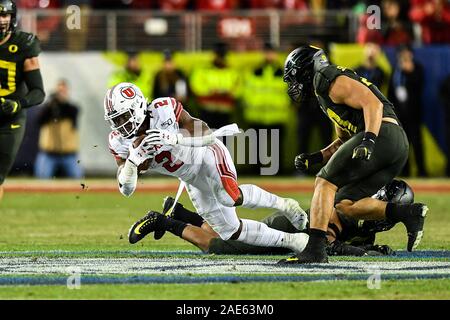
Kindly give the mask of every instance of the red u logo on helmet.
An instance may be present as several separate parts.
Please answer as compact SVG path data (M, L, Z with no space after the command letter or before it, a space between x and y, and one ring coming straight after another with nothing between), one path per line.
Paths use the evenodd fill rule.
M136 94L135 90L131 87L126 87L121 90L121 93L124 98L131 99L135 97L136 95Z

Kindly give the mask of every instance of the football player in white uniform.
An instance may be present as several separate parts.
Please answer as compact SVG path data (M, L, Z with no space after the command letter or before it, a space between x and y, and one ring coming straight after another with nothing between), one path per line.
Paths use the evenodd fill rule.
M231 239L258 246L284 247L300 253L308 241L308 235L304 233L288 233L273 229L261 222L245 219L239 219L236 213L236 205L248 208L269 208L281 211L298 230L306 228L307 214L294 199L280 197L251 184L238 185L236 170L228 150L203 121L192 117L183 107L181 103L170 97L158 98L147 105L146 100L139 88L131 83L120 83L107 91L104 102L105 119L110 124L112 131L109 137L109 147L119 167L117 176L120 192L127 197L135 191L138 175L138 169L143 163L152 172L174 176L184 182L190 198L196 210L222 240ZM184 233L189 232L198 227L171 219L158 219L158 215L148 215L132 226L129 233L129 242L135 243L154 230L160 223L171 223L163 228L181 237Z

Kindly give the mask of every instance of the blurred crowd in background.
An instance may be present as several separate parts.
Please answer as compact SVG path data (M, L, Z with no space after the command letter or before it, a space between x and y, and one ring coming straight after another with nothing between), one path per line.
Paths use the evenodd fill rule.
M358 15L358 26L351 42L358 43L364 46L364 62L355 69L359 74L380 87L393 103L410 140L414 165L406 164L403 176L428 176L424 158L425 153L422 130L424 123L424 108L422 96L424 91L424 70L429 66L419 63L415 57L415 49L419 46L440 45L449 50L450 38L450 0L397 0L365 1L349 0L345 1L317 0L249 0L245 1L223 0L62 0L17 0L18 7L32 9L62 8L74 4L94 9L147 9L178 12L207 11L225 12L229 10L267 9L315 11L348 9ZM320 110L315 99L310 99L297 106L289 100L283 80L283 61L287 53L298 45L310 43L323 47L327 52L331 43L330 38L317 36L310 39L307 34L304 39L282 46L266 41L261 41L258 48L264 55L263 62L248 73L229 66L228 59L229 52L235 49L232 44L239 40L215 41L211 49L214 53L212 60L200 67L196 66L187 72L174 62L173 56L177 53L172 49L161 50L162 61L161 68L150 75L142 65L141 50L128 48L126 63L113 72L108 80L108 87L123 81L136 83L148 97L173 96L182 102L192 114L203 119L214 129L236 121L242 128L267 129L278 129L280 134L280 155L285 155L286 148L295 153L310 152L315 148L328 145L333 139L333 128L331 123ZM37 177L49 177L57 174L62 176L79 177L83 175L82 170L75 170L78 149L77 124L77 106L70 102L68 91L70 80L61 79L44 107L40 109L39 124L40 129L39 154L34 170ZM438 81L437 98L444 108L446 145L442 148L450 159L450 74ZM379 64L380 58L385 47L395 48L395 58L391 63L389 76ZM381 9L381 28L370 28L368 21L371 17L366 10L369 5L378 5ZM71 139L61 138L68 143L57 146L57 140L49 143L49 130ZM240 173L259 174L259 163L238 169ZM290 161L282 161L281 174L294 174ZM49 20L38 30L52 30L61 22ZM54 168L43 168L42 163L55 164L60 161L62 170L56 173ZM292 114L296 114L294 134L289 133L288 123ZM63 130L55 127L55 122L64 122ZM447 165L446 175L450 177L450 165ZM48 112L59 108L64 111ZM316 136L320 139L312 144Z
M325 12L334 12L338 15L336 25L342 24L345 17L339 15L339 12L351 12L357 16L359 26L353 39L345 39L361 43L372 42L382 45L419 44L429 44L450 43L450 2L446 0L246 0L242 1L232 0L17 0L18 9L52 9L65 8L71 5L77 5L86 13L96 9L105 10L122 10L123 15L128 9L141 10L151 10L156 12L177 14L185 12L201 12L213 14L225 14L238 10L250 10L254 11L276 10L293 14L298 14L297 21L303 20L304 25L312 24L319 28L328 24L334 19L319 17ZM46 15L38 19L38 34L42 40L46 40L54 32L58 32L64 19L59 16ZM380 8L380 28L373 28L372 14L377 14L373 6ZM124 21L120 21L121 28L126 29L129 23L141 23L140 19L133 19L129 17ZM263 22L253 21L254 28L261 29L265 27ZM294 26L288 21L280 21L288 28ZM103 23L92 18L91 25L98 25ZM94 30L89 30L92 38ZM262 48L263 42L257 43ZM312 19L309 14L316 15ZM204 20L203 24L209 23ZM233 40L238 43L238 39ZM342 39L332 39L337 41Z
M314 130L318 130L322 146L328 145L333 140L333 128L331 123L321 111L314 96L299 105L293 104L286 95L286 88L283 82L283 71L278 51L268 42L264 48L264 62L250 73L244 74L227 65L227 51L224 43L219 43L216 48L214 57L210 64L192 70L191 74L185 74L173 63L171 51L165 51L163 67L156 74L151 88L143 72L136 53L130 54L126 65L111 76L110 86L122 81L137 83L148 96L156 97L165 96L175 97L191 108L192 112L204 120L213 128L218 128L238 119L239 123L247 128L262 129L278 129L280 134L280 154L285 154L284 147L288 122L292 109L297 116L296 149L298 153L311 151L310 146ZM388 78L377 62L382 51L381 47L374 43L366 43L364 50L365 58L363 63L354 70L379 87L387 86L387 96L395 105L397 114L406 131L413 150L416 167L414 175L422 177L427 176L424 160L424 152L421 129L423 124L422 99L424 87L424 66L414 59L414 50L408 45L399 46L396 51L397 62L392 67L392 74ZM440 97L447 107L447 114L450 114L450 75L441 83ZM408 163L405 167L404 176L412 176L412 166ZM251 167L247 173L258 174L259 164ZM293 173L289 168L282 167L279 173ZM447 141L449 141L450 118L447 122ZM289 142L289 149L295 147Z

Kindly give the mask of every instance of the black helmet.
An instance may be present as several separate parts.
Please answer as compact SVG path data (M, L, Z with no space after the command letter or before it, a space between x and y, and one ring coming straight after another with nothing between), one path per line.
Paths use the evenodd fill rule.
M400 204L412 204L414 201L414 193L410 186L406 182L402 180L393 180L378 191L376 195L377 199L389 202Z
M330 64L323 50L317 47L311 46L302 46L292 51L286 59L284 67L284 75L283 80L288 83L288 93L292 100L299 102L306 93L312 89L312 86L314 71Z
M0 0L0 15L7 14L11 14L11 19L9 25L6 25L0 24L0 41L4 39L10 32L14 31L17 26L17 8L15 2L11 0Z

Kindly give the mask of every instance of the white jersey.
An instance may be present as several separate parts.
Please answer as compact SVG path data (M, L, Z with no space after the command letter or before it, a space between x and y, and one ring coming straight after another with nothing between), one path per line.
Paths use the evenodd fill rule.
M191 147L177 145L173 146L157 146L157 151L148 171L177 177L185 181L189 181L195 178L200 169L206 149L206 147ZM148 105L147 110L150 115L150 129L156 129L167 130L173 133L177 133L179 129L178 123L183 107L181 103L170 97L156 98ZM128 139L124 138L116 131L112 131L109 136L109 149L116 159L127 159L129 147L136 138L134 137Z

